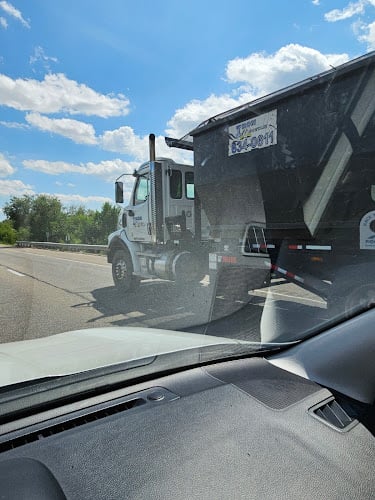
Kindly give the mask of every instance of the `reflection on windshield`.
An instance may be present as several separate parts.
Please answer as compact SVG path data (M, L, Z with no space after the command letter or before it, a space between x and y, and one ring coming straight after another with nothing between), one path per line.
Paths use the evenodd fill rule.
M298 339L318 330L326 323L346 317L373 304L373 253L375 237L374 156L373 142L375 101L373 91L375 84L374 57L370 56L321 76L313 82L309 80L215 118L211 124L204 124L191 133L195 155L195 187L215 239L210 256L210 267L218 283L219 294L215 301L214 312L217 317L228 314L218 298L227 296L230 303L237 302L237 308L242 301L254 307L262 300L259 327L260 338L264 341ZM234 288L235 300L229 299L230 291Z

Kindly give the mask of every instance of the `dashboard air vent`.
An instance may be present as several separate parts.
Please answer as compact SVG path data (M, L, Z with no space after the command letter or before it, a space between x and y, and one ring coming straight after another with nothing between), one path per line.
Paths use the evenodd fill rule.
M315 405L308 410L309 414L323 423L336 430L340 432L346 432L353 428L359 422L356 420L349 416L346 412L335 399L332 395L331 397Z
M146 403L146 401L142 398L136 398L118 404L82 414L77 415L55 424L45 426L42 428L0 443L0 453L28 444L62 432L103 418L118 413L131 409Z

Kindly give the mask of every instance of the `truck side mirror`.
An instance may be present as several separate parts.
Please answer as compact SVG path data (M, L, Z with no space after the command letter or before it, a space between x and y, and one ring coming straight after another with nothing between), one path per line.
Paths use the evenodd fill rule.
M122 203L124 202L123 189L123 182L119 181L116 181L115 184L115 199L116 203Z

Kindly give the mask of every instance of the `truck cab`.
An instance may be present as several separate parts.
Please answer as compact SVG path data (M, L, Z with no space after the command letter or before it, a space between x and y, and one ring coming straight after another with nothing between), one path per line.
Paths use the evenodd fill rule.
M129 204L124 208L123 213L125 217L123 226L128 240L134 242L157 243L156 234L153 230L152 197L158 195L157 201L161 203L161 207L156 207L163 215L164 220L161 240L166 243L170 238L173 227L179 225L178 220L185 218L183 230L193 236L194 232L194 174L193 167L175 163L172 159L162 158L157 158L156 165L151 162L144 163L134 174L136 178ZM151 177L155 178L155 172L161 176L161 193L151 193ZM182 232L181 228L177 229Z
M135 180L130 200L120 213L118 230L109 235L108 262L112 263L112 274L116 286L126 291L131 289L142 278L159 278L183 282L203 279L205 272L203 263L208 260L201 257L195 220L194 189L194 169L191 165L179 164L168 158L157 158L142 164L133 174ZM124 203L123 184L119 179L116 183L116 203Z

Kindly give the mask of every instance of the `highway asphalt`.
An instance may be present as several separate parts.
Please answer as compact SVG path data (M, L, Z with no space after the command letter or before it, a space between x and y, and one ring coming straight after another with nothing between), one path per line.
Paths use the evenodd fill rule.
M179 287L172 283L159 280L143 280L136 293L121 294L113 286L110 264L106 262L105 256L29 248L19 248L0 246L0 342L8 342L41 337L72 330L106 326L137 326L183 330L249 340L259 340L259 324L268 291L264 289L250 292L248 304L236 304L238 311L230 316L206 325L211 305L211 290L205 281L193 288ZM276 280L272 287L273 297L280 304L296 303L307 310L324 317L325 305L322 299L293 285ZM215 300L226 300L221 296Z

